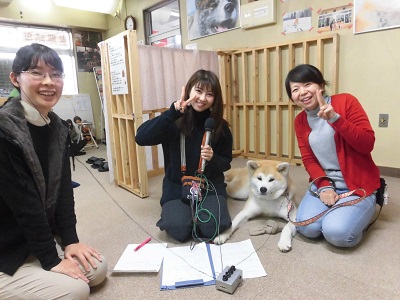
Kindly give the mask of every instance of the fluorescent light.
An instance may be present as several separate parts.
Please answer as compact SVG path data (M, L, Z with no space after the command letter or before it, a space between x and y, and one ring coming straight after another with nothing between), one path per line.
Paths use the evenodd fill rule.
M180 16L178 11L172 10L170 14L171 16L178 17Z
M120 0L53 0L54 4L58 6L66 7L81 10L96 12L107 14L113 14L117 11Z

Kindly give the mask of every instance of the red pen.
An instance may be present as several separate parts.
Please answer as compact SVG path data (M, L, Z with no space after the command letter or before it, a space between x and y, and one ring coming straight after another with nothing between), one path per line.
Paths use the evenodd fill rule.
M149 242L150 242L151 238L150 236L149 238L148 238L138 245L134 250L135 252L137 251L142 247Z

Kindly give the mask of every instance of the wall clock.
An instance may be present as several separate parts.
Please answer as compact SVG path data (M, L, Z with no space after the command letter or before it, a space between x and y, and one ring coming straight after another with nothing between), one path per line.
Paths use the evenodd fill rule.
M128 30L135 30L136 28L136 22L132 15L130 15L125 18L125 29Z

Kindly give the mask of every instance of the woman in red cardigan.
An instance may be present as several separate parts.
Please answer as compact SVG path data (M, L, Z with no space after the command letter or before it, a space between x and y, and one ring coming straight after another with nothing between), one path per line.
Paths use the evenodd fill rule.
M325 94L324 90L327 83L318 69L310 64L303 64L297 66L288 73L285 84L287 94L292 101L304 109L295 119L295 131L303 163L310 177L313 192L308 191L302 199L297 214L297 221L300 222L311 218L337 204L356 199L361 195L360 190L354 194L344 198L342 194L358 189L364 189L367 197L354 205L340 207L329 211L316 221L308 225L296 227L299 232L309 238L315 238L323 235L328 242L338 247L352 247L358 244L362 238L363 231L371 221L375 211L376 197L376 191L380 185L380 176L379 171L372 158L371 153L374 147L375 137L367 115L358 100L350 94L340 94L329 96Z

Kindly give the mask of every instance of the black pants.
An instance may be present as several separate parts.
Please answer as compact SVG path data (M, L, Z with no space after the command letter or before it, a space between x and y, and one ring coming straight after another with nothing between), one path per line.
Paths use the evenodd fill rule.
M205 199L203 200L202 209L198 213L195 223L193 222L192 209L190 204L185 203L180 199L171 200L162 205L161 219L155 224L162 230L164 230L175 239L181 242L184 242L191 238L193 233L194 237L198 237L204 240L212 239L227 229L231 227L231 217L230 217L227 205L227 199L223 196L210 195ZM212 214L215 218L211 217Z

